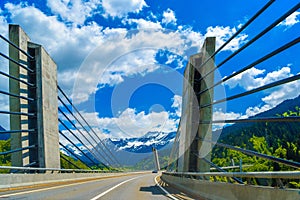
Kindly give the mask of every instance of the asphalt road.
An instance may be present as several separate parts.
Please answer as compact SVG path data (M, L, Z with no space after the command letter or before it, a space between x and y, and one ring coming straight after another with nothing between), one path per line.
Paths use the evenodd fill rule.
M149 174L136 174L125 176L110 178L96 180L90 181L65 184L58 184L54 185L42 186L30 188L26 188L19 190L0 192L0 199L16 199L29 200L42 199L44 200L49 199L53 200L57 199L62 200L62 199L81 200L94 200L98 199L117 200L145 200L149 199L153 200L160 199L177 199L169 194L158 186L155 181L155 177L159 175L157 174L147 173Z

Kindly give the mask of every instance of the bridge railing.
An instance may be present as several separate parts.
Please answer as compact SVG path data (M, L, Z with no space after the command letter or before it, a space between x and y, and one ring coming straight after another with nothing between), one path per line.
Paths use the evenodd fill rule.
M191 85L198 100L197 112L200 112L198 119L192 114L190 119L182 119L187 112L183 109L181 120L171 153L169 167L165 175L203 180L209 180L213 182L232 182L242 184L250 184L267 186L299 188L299 172L300 166L299 153L299 128L300 116L299 107L295 106L296 112L291 112L285 109L283 113L256 115L246 118L236 118L220 117L222 119L214 119L213 112L220 104L226 104L230 110L235 106L233 102L242 99L247 102L250 98L257 99L264 91L276 91L280 87L299 81L300 75L298 66L295 73L280 79L270 79L267 83L253 87L249 87L243 91L236 90L237 93L218 99L214 97L214 93L219 88L224 86L231 81L257 66L263 67L265 63L274 58L280 58L284 61L287 51L296 57L299 50L293 51L300 41L300 36L297 30L287 35L286 31L282 31L280 38L288 38L285 43L274 49L269 49L264 55L255 57L251 56L250 64L241 65L242 60L230 75L224 76L219 79L214 78L215 73L223 66L241 54L272 30L276 28L288 17L299 10L300 2L294 5L277 18L251 39L247 41L238 49L217 64L213 65L209 62L215 62L217 57L226 46L264 13L276 1L270 1L250 19L226 42L214 52L208 52L204 45L200 54L192 56L186 69L188 76L185 77ZM228 172L223 169L235 163L240 163L240 172L235 172L233 168ZM198 130L194 136L188 128L182 126L192 126L197 119ZM294 140L297 144L292 144L293 138L283 138L283 128L293 133L289 135L298 139ZM253 145L248 145L240 141L235 140L236 135L243 135ZM183 96L183 105L187 104L186 109L191 109L191 98ZM201 113L205 109L209 109L210 117L203 117ZM210 95L210 102L201 101L203 95ZM272 141L272 133L276 132L280 140ZM201 152L204 145L209 149L210 153ZM210 130L216 125L223 126L223 129ZM294 149L294 156L288 155L290 149ZM220 172L209 172L210 166ZM242 173L244 164L251 165ZM286 150L283 146L295 145ZM252 126L252 136L247 136ZM198 55L199 63L193 60ZM181 139L191 139L187 142L180 141ZM278 130L271 129L275 124ZM201 131L208 133L204 136ZM289 59L285 65L289 66ZM204 42L207 46L208 39ZM206 68L205 72L200 70ZM271 179L266 181L261 179ZM298 92L295 97L300 95Z
M4 166L0 166L0 169L7 170L16 171L26 173L38 173L42 172L59 173L104 173L119 172L116 170L95 170L75 169L71 169L53 168L44 168L26 167L22 167Z

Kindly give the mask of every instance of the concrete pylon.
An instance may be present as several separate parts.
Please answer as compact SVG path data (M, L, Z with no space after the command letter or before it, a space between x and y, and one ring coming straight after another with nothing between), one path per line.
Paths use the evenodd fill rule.
M27 44L30 39L27 35L19 26L15 25L9 25L9 40L19 47L19 48L27 52ZM22 148L29 146L28 133L26 132L22 132L20 133L15 133L11 134L11 149L15 149ZM10 115L10 130L28 130L28 117L24 115ZM10 95L9 99L10 111L18 113L22 112L27 113L28 111L28 101L24 99L21 99ZM29 149L17 152L11 154L12 166L26 166L30 164L29 157ZM28 97L27 91L28 89L27 85L24 84L12 79L9 79L9 93L21 96ZM25 79L27 79L28 74L26 70L20 67L16 64L10 61L9 64L9 74L14 77ZM13 46L9 45L9 57L11 58L19 63L27 63L27 56L22 53Z
M55 63L41 45L35 44L29 41L29 38L19 25L9 25L9 39L20 48L35 58L32 60L28 58L23 54L10 45L9 50L9 56L20 63L24 63L31 69L35 71L33 73L26 71L10 62L10 75L21 78L35 85L35 87L29 87L23 88L23 84L16 82L10 81L10 92L15 94L29 97L36 100L30 102L22 99L14 98L10 98L10 111L13 112L35 113L35 117L28 117L11 115L10 120L10 124L11 130L22 130L35 129L36 132L11 134L11 143L12 149L35 145L36 147L28 150L19 152L12 154L12 166L31 166L43 168L60 168L59 137L58 130L58 126L57 73L57 67Z
M202 139L211 140L212 136L212 128L211 124L200 124L199 121L212 121L212 106L201 108L202 105L212 104L214 95L213 93L213 89L208 90L200 95L199 92L203 91L213 85L214 81L214 73L206 74L214 68L214 57L207 62L206 61L215 51L215 37L207 37L203 45L200 53L191 56L185 70L184 76L185 78L183 90L183 105L180 129L179 155L178 164L178 172L208 172L210 169L210 165L201 158L204 158L209 161L211 160L211 144L207 142L203 142ZM207 76L203 79L201 78Z
M155 170L158 172L160 169L160 165L159 161L158 154L157 150L154 148L152 148L152 149L154 156L155 166Z

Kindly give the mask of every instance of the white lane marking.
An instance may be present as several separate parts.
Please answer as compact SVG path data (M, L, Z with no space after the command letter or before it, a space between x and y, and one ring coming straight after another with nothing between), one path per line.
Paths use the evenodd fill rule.
M142 177L144 176L137 176L139 177L132 178L122 182L109 189L102 193L91 199L89 200L96 200L108 193L118 187L128 182L138 178Z
M0 195L0 198L4 198L12 196L22 195L31 193L44 191L53 189L57 189L66 187L78 185L86 183L91 181L93 180L88 180L90 181L86 181L78 183L69 184L65 185L57 186L46 188L33 190L21 192L15 193L10 194Z
M157 178L161 175L157 175L154 179L154 180L156 184L166 195L167 196L174 200L180 200L176 198L172 195L166 190L161 186L160 185L157 180Z

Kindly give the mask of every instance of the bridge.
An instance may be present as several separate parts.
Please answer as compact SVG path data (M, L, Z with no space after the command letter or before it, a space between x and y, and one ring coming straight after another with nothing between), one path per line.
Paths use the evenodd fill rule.
M0 152L0 159L12 161L0 165L0 198L57 199L248 199L300 199L300 173L299 144L286 143L293 149L288 156L288 150L279 145L274 154L264 148L266 137L273 131L272 126L295 127L295 133L300 120L299 106L295 111L287 111L276 115L258 116L236 119L227 118L215 119L213 114L214 108L228 102L237 100L269 90L275 90L283 86L300 80L300 74L269 82L264 85L227 97L220 86L251 69L275 57L286 58L281 54L297 45L300 41L299 33L294 33L295 37L286 43L253 60L245 66L237 66L231 75L222 77L216 72L228 62L240 54L300 8L300 3L286 11L241 47L220 62L216 63L216 56L240 34L267 10L274 1L270 1L259 10L225 43L216 49L216 37L207 37L199 53L190 57L184 72L182 113L176 136L169 158L169 165L158 174L146 171L132 172L124 171L118 160L72 102L66 93L57 83L57 66L51 57L42 46L31 41L28 35L17 25L9 25L9 38L0 35L1 40L10 48L8 55L0 51L0 56L8 62L8 69L0 70L0 75L8 80L8 91L0 89L0 94L9 100L9 110L0 109L0 114L9 117L10 130L0 130L1 135L10 134L10 148ZM225 140L217 124L227 130L227 135L236 131L232 125L241 125L245 129L250 127L263 128L264 132L247 139L253 142L253 147L238 141ZM78 156L59 140L63 138L81 153L85 159ZM84 169L59 151L63 150L85 164ZM62 160L73 168L62 167ZM288 138L280 138L284 141ZM86 151L82 150L82 145Z

